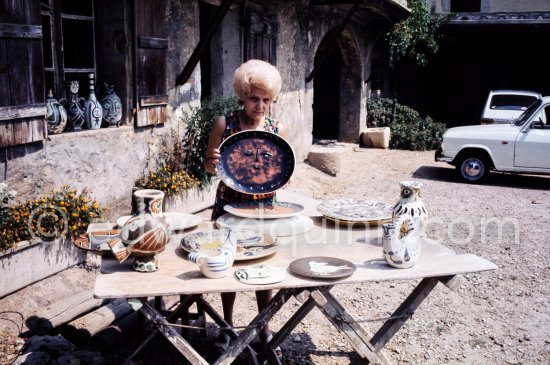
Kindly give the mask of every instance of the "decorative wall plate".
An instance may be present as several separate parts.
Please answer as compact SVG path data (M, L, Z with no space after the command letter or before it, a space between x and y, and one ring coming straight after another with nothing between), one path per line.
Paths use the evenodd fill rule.
M242 230L234 230L237 240L237 249L235 257L235 261L241 261L257 259L272 255L277 251L278 247L276 239L269 235L254 231ZM211 250L216 248L221 245L228 235L226 228L220 230L200 231L183 237L180 244L183 249L188 252L198 252Z
M223 141L219 148L221 155L217 166L218 174L223 182L228 186L237 191L249 194L261 194L274 192L285 185L290 179L295 167L295 156L292 148L286 140L274 133L257 130L246 130L234 134Z
M253 265L236 269L234 273L235 279L245 284L255 285L266 284L271 284L283 281L286 276L284 269L261 264Z
M201 223L203 219L200 217L192 214L180 212L163 212L164 216L166 217L169 228L173 230L182 230L196 226ZM121 227L133 216L131 215L120 216L116 221L117 225Z
M317 206L317 210L328 219L341 223L349 224L358 223L377 224L386 222L391 220L392 214L392 206L384 202L374 201L370 201L362 199L342 199L338 200L332 200L326 201Z
M326 279L333 279L346 277L352 275L356 268L356 266L350 261L332 257L322 257L307 257L295 260L289 264L289 268L292 273L309 278Z
M300 213L305 209L302 205L288 202L274 202L273 204L253 203L236 203L223 206L225 211L239 217L248 218L270 219L291 217Z

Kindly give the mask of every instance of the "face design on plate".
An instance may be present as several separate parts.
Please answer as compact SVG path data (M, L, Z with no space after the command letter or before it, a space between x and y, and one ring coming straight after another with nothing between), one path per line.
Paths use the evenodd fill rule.
M229 172L236 180L246 184L256 184L260 185L275 180L276 176L282 172L284 153L281 147L270 141L259 138L251 138L249 139L241 140L240 143L235 144L234 148L229 151L227 162Z

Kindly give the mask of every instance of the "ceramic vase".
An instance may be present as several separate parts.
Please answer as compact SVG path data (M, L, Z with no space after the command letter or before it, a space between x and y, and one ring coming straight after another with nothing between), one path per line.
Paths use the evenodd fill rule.
M85 103L85 112L84 112L86 123L87 128L93 130L101 128L101 124L103 115L102 107L95 94L95 77L94 73L88 73L89 83L89 94L88 98Z
M48 134L58 134L62 133L65 128L67 121L67 114L64 107L53 97L52 90L50 90L46 101L47 111L47 118Z
M207 250L208 251L190 253L187 257L188 260L198 265L201 272L205 277L212 278L221 278L227 276L231 267L233 266L237 245L237 241L234 232L231 230L227 230L227 236L223 244L215 249Z
M110 126L116 125L118 127L122 119L122 105L121 100L118 96L114 91L114 86L104 83L105 90L105 94L101 98L100 102L102 107L103 113L103 120Z
M109 242L112 251L118 261L123 262L130 256L136 257L132 267L133 269L140 272L152 272L158 270L159 264L157 254L162 251L169 242L170 238L170 234L167 227L167 221L162 210L162 206L164 195L162 191L150 189L136 190L133 195L136 202L137 210L137 214L134 215L122 226L119 237Z
M399 216L399 217L394 223L387 223L383 225L383 235L382 239L383 245L383 254L386 261L390 266L398 268L410 268L415 265L420 255L421 249L421 244L417 224L411 215L406 213Z
M400 184L400 196L399 200L394 206L392 214L392 221L395 223L401 214L410 214L415 221L418 222L418 228L421 235L425 234L428 216L425 206L422 201L420 195L420 190L423 184L417 181L402 181Z
M67 91L68 99L62 99L62 103L65 108L67 112L67 118L68 124L66 128L69 130L80 131L85 123L84 108L85 101L84 98L78 96L79 88L79 81L68 81L67 84Z

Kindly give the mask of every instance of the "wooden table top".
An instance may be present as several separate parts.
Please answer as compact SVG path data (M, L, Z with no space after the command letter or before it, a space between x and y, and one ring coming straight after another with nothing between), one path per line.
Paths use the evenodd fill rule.
M352 228L345 226L339 226L318 216L311 216L315 224L311 231L301 235L279 238L279 248L274 255L256 260L235 262L228 276L218 279L210 279L202 276L198 266L186 260L186 252L178 245L182 237L191 233L214 228L214 222L204 221L196 228L173 236L171 241L164 251L159 254L160 266L158 271L151 273L139 273L131 269L133 258L121 263L108 256L102 258L101 274L96 279L94 294L96 298L125 298L249 291L301 287L306 287L378 281L401 280L410 280L431 277L448 276L493 270L497 268L494 264L475 255L469 254L457 255L451 250L428 238L422 238L422 251L419 261L412 269L399 269L388 266L382 256L381 227L356 226ZM338 280L312 279L296 276L288 270L289 264L296 259L311 256L325 256L339 258L353 262L358 267L352 276ZM287 273L285 280L278 283L265 285L247 285L236 280L233 276L235 268L261 263L285 269Z

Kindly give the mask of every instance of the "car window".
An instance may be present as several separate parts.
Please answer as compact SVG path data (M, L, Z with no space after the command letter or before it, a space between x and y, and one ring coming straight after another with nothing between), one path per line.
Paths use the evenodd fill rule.
M530 119L531 116L535 113L542 103L542 99L537 99L534 103L529 106L516 120L514 124L518 126L523 125L526 121Z
M537 98L532 96L518 95L494 95L491 100L490 109L503 110L526 110L531 104L537 100Z

